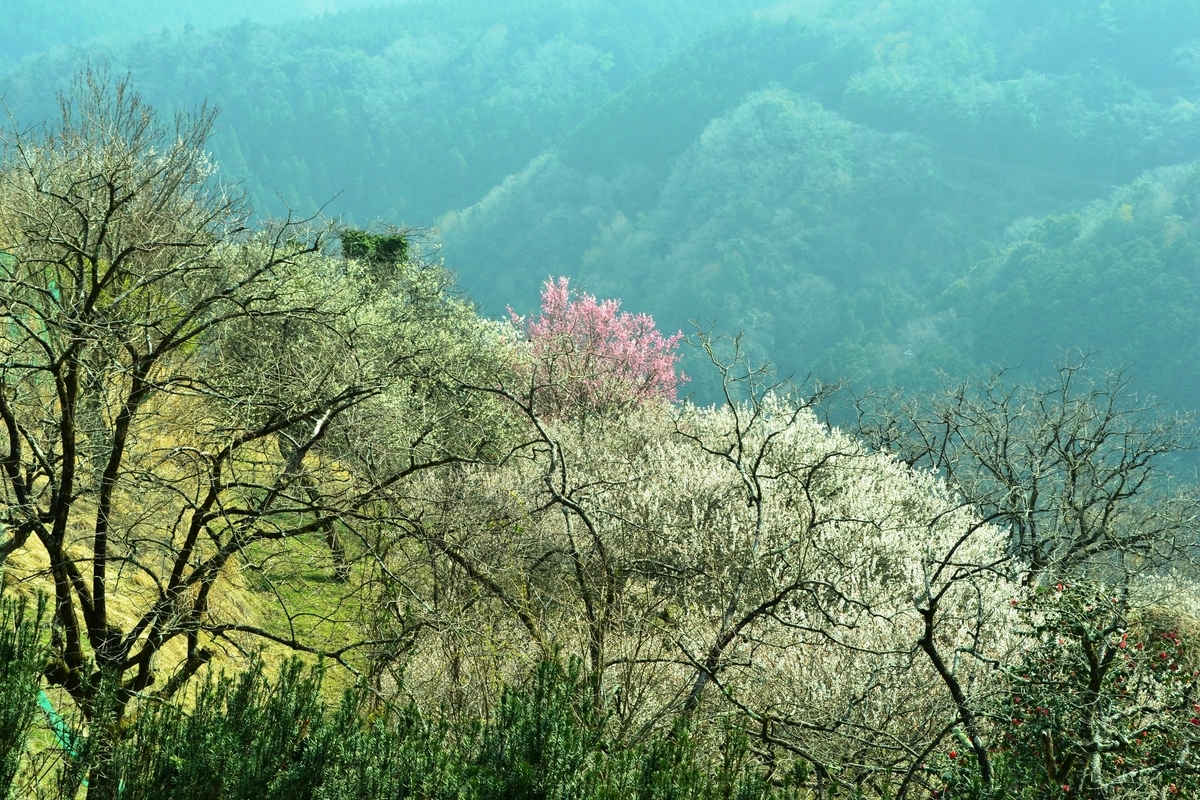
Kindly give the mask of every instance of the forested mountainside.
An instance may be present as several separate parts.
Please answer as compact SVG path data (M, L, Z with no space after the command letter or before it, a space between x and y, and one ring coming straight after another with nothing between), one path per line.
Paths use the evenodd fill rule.
M1194 366L1200 358L1200 199L1200 164L1155 170L1083 211L1027 223L1001 252L980 259L967 275L933 303L934 313L947 311L968 324L961 334L970 343L972 352L1026 368L1053 360L1061 351L1084 344L1111 352L1113 360L1131 363L1148 390L1184 401L1193 408L1200 404L1200 379Z
M543 288L541 310L524 319L484 319L418 240L304 220L253 221L241 197L214 178L207 142L212 113L159 117L118 77L85 69L47 127L0 130L0 703L0 799L93 800L223 799L640 800L867 800L1193 797L1200 789L1200 708L1196 549L1200 495L1172 460L1196 445L1195 425L1139 396L1125 379L1067 359L1049 380L974 379L938 396L865 398L851 427L829 426L830 390L798 391L720 340L701 337L726 398L715 407L680 399L679 338L559 280ZM1072 316L1049 329L1020 287L1056 283L1105 305L1132 278L1152 310L1164 294L1189 307L1186 273L1196 250L1187 231L1196 170L1165 170L1103 205L1033 226L963 280L969 297L993 296L1045 344L1072 333Z
M187 108L206 99L223 110L213 149L226 178L241 181L263 208L279 213L284 203L308 213L337 196L329 211L363 223L375 220L426 226L448 211L474 203L492 187L558 141L617 92L724 16L761 4L750 0L644 3L627 0L588 0L568 4L538 0L492 3L475 0L428 0L270 27L247 23L217 32L167 31L100 50L117 70L129 69L138 88L161 108ZM63 87L74 69L97 52L80 50L35 58L0 84L0 91L21 119L41 119L54 101L47 87Z
M127 2L110 2L106 0L0 0L0 70L8 70L25 57L61 46L96 46L96 39L107 39L110 43L162 28L209 28L226 27L245 20L269 24L300 18L310 18L362 6L376 6L402 2L406 0L258 0L253 3L219 0L199 4L185 0L131 0Z
M1162 367L1157 334L1115 326L1077 298L1040 296L1031 303L1076 303L1070 334L1024 346L992 335L1015 288L984 283L983 274L1046 218L1104 213L1087 209L1150 170L1189 163L1200 154L1195 102L1200 88L1200 7L1181 0L1060 0L1052 3L950 0L927 2L793 2L778 6L753 0L660 3L428 0L275 26L247 23L219 31L167 31L99 49L62 51L28 60L0 84L18 119L44 117L50 93L84 60L102 52L160 107L183 108L207 99L223 109L213 149L224 175L241 182L262 209L325 210L353 222L432 226L465 290L491 315L530 310L546 277L569 274L578 286L655 315L666 328L690 330L692 320L746 333L750 350L794 373L928 389L940 376L1004 362L1040 369L1057 348L1105 348L1114 359L1130 359L1148 386L1181 405L1200 408L1200 398L1176 369ZM1153 313L1180 343L1197 338L1187 315L1167 309ZM700 378L692 390L711 399L713 387Z
M942 295L974 265L1032 226L1023 220L1072 211L1159 165L1188 162L1200 152L1195 124L1197 8L1188 3L938 3L939 15L921 3L794 3L792 8L731 21L626 90L563 141L475 205L443 221L447 256L483 302L529 304L548 273L572 274L600 293L633 298L672 328L714 319L722 329L745 329L757 351L794 371L929 388L939 374L1011 358L1045 366L1045 349L1018 353L975 333L980 306L948 302ZM1089 348L1121 340L1101 317L1083 314L1066 346ZM1169 381L1155 386L1188 405L1200 405L1200 397Z

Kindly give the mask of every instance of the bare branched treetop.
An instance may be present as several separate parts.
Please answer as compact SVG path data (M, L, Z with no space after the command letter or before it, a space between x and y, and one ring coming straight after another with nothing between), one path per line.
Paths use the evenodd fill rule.
M1080 574L1104 577L1161 566L1189 555L1199 508L1195 494L1171 477L1178 455L1196 447L1193 420L1135 392L1127 370L1102 370L1086 356L1068 360L1043 384L1014 388L1003 370L982 382L965 381L932 398L914 401L868 399L859 403L859 433L876 448L895 452L912 466L941 472L984 516L1009 529L1011 555L1028 567L1030 581Z

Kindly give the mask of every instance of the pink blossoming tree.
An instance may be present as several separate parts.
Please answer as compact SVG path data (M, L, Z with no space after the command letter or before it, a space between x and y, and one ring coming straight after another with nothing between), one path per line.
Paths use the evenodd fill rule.
M523 370L530 380L531 397L538 412L550 417L565 418L617 412L649 403L673 401L686 376L676 371L682 332L665 338L648 315L621 313L619 300L599 300L587 293L573 293L565 276L544 285L540 313L525 320L510 310L514 324L521 328L530 346L531 363Z

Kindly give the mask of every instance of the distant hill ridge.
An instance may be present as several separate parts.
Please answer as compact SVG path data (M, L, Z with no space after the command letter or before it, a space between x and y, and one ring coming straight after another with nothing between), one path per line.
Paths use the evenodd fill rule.
M579 2L427 0L280 26L244 24L219 31L169 32L103 48L116 69L130 68L141 91L168 110L207 98L225 109L214 148L225 175L239 180L266 212L322 208L358 223L440 224L445 257L470 295L492 314L533 308L541 281L563 273L589 292L622 298L627 309L652 312L669 331L711 319L726 331L745 330L752 351L791 372L921 389L937 384L939 372L961 373L1000 361L1039 364L1056 348L1160 340L1113 329L1090 304L1047 342L1015 348L997 338L1015 289L978 273L1038 226L1029 221L1080 212L1147 171L1200 159L1200 6L1183 0L921 0L812 2L583 0ZM87 52L76 49L30 59L0 83L0 90L21 119L37 119ZM1155 365L1146 384L1182 405L1200 408L1200 395ZM1150 304L1145 312L1190 332L1190 314Z
M555 148L495 189L485 200L444 220L445 254L478 298L493 310L516 299L526 308L549 272L575 275L594 291L632 299L672 329L712 318L725 330L746 330L756 351L796 372L929 389L942 371L956 373L1017 355L985 348L964 315L980 309L934 303L990 248L1002 248L1015 221L1076 210L1152 168L1194 160L1200 152L1196 115L1200 14L1187 3L1150 4L1128 1L1103 4L1080 2L1029 4L929 2L795 4L726 22L609 101ZM1105 335L1079 338L1079 348L1110 339Z
M310 212L341 195L330 209L364 223L376 219L427 226L445 212L475 202L500 180L558 141L616 93L722 18L764 4L758 0L667 0L649 5L631 0L590 0L569 4L541 0L515 0L501 4L471 0L422 0L281 25L241 24L217 31L167 31L90 50L60 51L32 59L0 82L0 92L21 120L37 120L53 110L53 88L63 88L73 70L88 59L105 56L117 70L129 69L140 91L164 109L189 107L206 99L222 107L221 130L213 146L227 177L242 181L260 207L279 214L284 204Z

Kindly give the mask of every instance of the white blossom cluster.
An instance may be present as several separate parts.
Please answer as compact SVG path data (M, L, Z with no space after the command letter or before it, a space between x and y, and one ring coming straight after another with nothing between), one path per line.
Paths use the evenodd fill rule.
M903 763L956 718L954 702L920 643L932 605L932 644L966 693L989 692L992 669L1011 650L1012 605L1018 586L1006 573L1004 534L980 522L935 475L914 471L885 453L869 453L849 435L824 425L809 411L769 398L752 407L650 409L619 420L562 423L500 466L455 468L413 487L428 563L412 587L441 633L424 640L407 668L410 690L491 687L546 655L578 656L631 736L679 713L748 715L772 742L825 763Z

